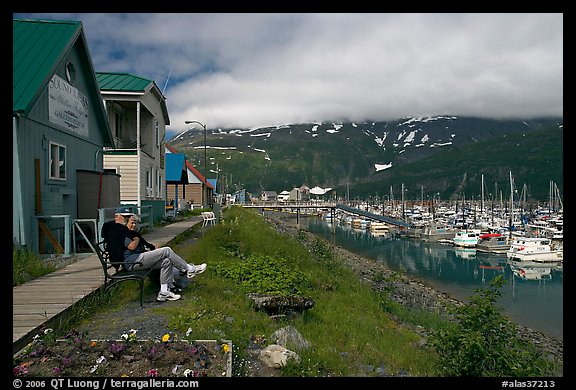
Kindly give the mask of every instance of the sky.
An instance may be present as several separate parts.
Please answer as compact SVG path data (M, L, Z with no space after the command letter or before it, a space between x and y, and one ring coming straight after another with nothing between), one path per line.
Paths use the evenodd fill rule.
M169 137L198 124L186 125L184 121L197 121L210 128L252 128L297 123L388 121L402 118L441 115L511 118L563 117L563 13L557 13L248 13L123 13L80 13L13 14L14 18L81 20L95 71L128 73L153 80L164 94L170 119Z

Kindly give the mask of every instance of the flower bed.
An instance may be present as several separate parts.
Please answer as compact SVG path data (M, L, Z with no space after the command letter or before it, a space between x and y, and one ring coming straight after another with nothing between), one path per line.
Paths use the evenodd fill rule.
M232 345L230 341L202 340L188 341L174 339L171 334L164 335L161 340L137 340L135 329L124 335L118 340L90 340L74 333L61 340L51 340L48 330L13 357L13 372L15 376L46 377L84 377L88 376L105 377L230 377L232 373Z

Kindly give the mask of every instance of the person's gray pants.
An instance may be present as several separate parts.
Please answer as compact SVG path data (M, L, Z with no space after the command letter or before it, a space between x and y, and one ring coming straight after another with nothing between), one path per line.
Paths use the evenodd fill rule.
M160 284L167 284L171 286L174 280L174 267L181 271L186 272L188 263L179 256L169 247L163 247L141 253L137 260L143 264L136 264L133 268L134 270L143 269L160 269Z

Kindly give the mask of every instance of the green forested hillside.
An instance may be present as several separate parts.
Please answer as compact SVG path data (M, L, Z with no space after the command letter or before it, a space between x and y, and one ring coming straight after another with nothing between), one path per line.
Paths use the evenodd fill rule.
M445 199L463 196L468 199L477 198L481 193L482 174L484 178L484 195L488 197L496 192L502 191L506 199L510 195L510 172L519 195L526 184L527 195L533 199L546 200L549 195L550 180L557 184L562 194L563 184L563 129L554 127L521 134L509 134L489 140L447 150L420 161L378 172L367 179L365 183L350 188L350 197L382 196L389 195L392 185L395 199L399 199L402 182L407 190L406 197L420 200L423 186L425 196L440 192L440 198ZM345 191L342 186L338 191Z

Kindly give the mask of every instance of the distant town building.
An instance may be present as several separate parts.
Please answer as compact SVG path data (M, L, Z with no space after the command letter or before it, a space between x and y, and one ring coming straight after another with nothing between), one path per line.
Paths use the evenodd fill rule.
M278 193L277 195L276 191L263 191L261 195L261 200L263 201L272 202L276 202L278 199Z
M277 200L281 202L285 202L289 200L290 194L290 192L285 190L278 194Z

